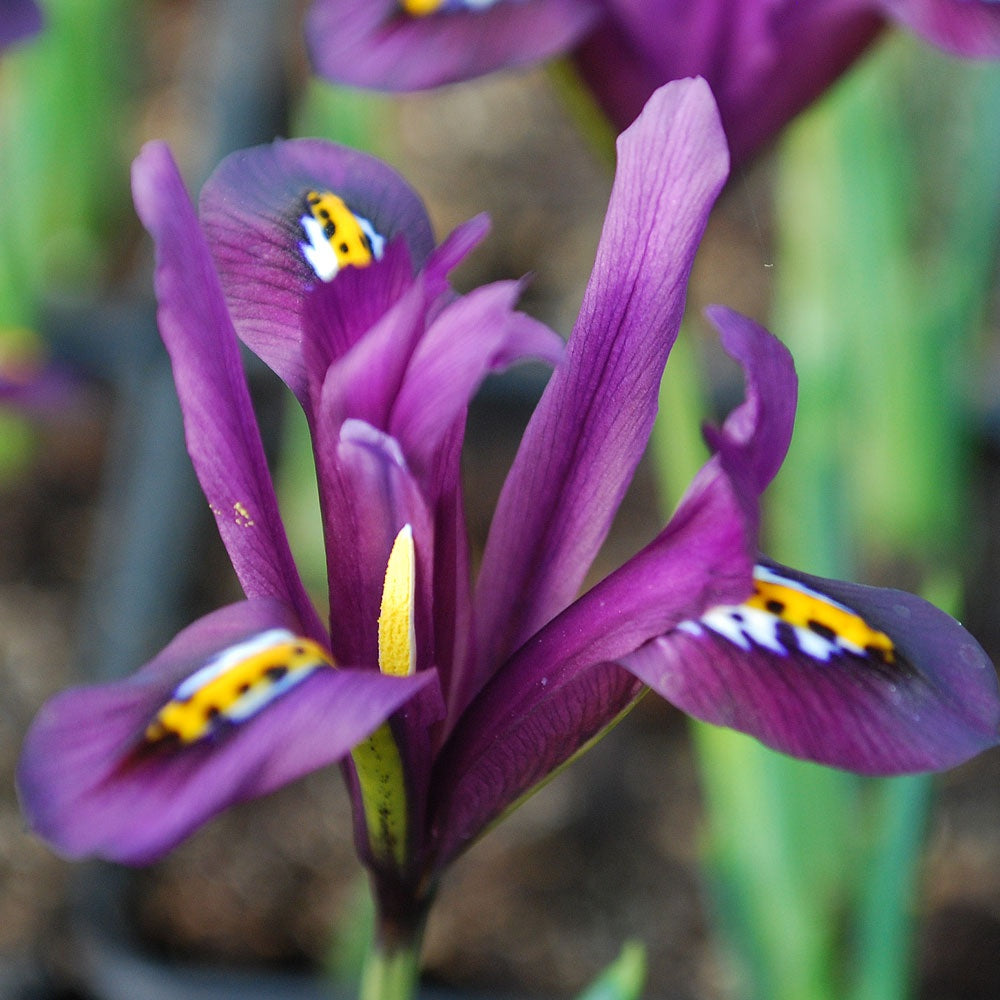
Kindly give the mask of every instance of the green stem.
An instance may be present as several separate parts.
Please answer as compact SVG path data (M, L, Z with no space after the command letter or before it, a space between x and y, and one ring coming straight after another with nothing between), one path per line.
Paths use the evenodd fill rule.
M547 63L548 77L555 91L561 99L568 115L593 152L613 168L616 158L616 145L617 133L601 110L589 89L583 84L570 59L559 59Z
M371 868L369 885L374 908L374 917L371 944L363 960L360 981L360 1000L408 1000L416 995L419 980L421 947L428 914L434 897L433 888L428 885L421 887L392 868L376 865Z
M409 1000L416 995L419 982L421 948L426 921L433 894L419 895L413 891L413 887L397 881L395 877L372 875L371 890L375 906L375 920L372 942L362 964L359 994L361 1000Z
M657 482L658 501L664 516L668 516L682 497L684 491L709 455L701 434L701 422L709 413L703 396L699 363L692 324L685 318L664 373L659 394L659 411L649 445Z
M911 775L877 783L872 788L873 798L869 805L872 823L866 878L860 886L859 898L855 902L854 976L847 995L853 1000L904 998L910 994L912 975L914 903L919 887L920 862L931 801L931 784L925 775Z
M852 776L786 758L735 732L693 722L692 729L706 803L705 864L720 932L743 975L744 998L776 1000L832 1000L837 994L834 971L833 945L836 923L829 914L836 908L841 855L829 816L839 814L854 783ZM700 419L708 415L691 326L686 322L671 353L661 390L660 409L650 447L665 515L707 456L698 428Z
M362 971L359 996L361 1000L408 1000L415 996L419 980L420 960L420 933L416 940L404 945L398 942L390 945L376 941L367 956Z

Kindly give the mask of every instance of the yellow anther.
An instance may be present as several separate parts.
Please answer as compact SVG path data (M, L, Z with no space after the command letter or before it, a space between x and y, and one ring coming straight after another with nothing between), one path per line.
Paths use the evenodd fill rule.
M415 550L411 525L407 524L398 533L389 556L385 575L378 626L379 669L384 674L395 676L409 676L416 669L416 648L414 626L415 575Z
M354 748L351 755L355 768L363 804L365 823L372 852L382 862L404 866L407 858L408 816L407 791L403 761L391 724L387 721L367 739ZM384 674L399 677L411 675L416 670L416 656L414 627L415 551L412 528L408 523L397 534L387 560L378 625L379 669Z
M418 17L427 16L436 12L443 6L443 0L402 0L401 6L405 12L411 16Z

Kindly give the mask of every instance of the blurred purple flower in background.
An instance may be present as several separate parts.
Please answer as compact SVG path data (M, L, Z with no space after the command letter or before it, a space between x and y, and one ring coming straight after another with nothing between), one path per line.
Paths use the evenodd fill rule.
M601 0L488 0L470 3L460 0L336 0L314 3L307 17L306 39L315 72L335 82L387 90L417 90L473 78L499 69L528 65L567 51L598 23L602 15Z
M28 415L51 415L68 409L79 397L80 383L70 373L53 362L33 335L23 330L0 327L0 410L6 409Z
M42 13L34 0L0 0L0 51L13 43L28 37L42 29L43 22Z
M826 89L861 55L889 23L895 22L950 53L968 57L1000 56L1000 6L993 0L756 0L734 4L707 1L684 3L673 0L602 0L607 13L599 28L586 38L574 55L583 77L612 121L621 129L639 112L651 92L668 80L696 74L706 76L716 96L734 163L745 162Z
M147 146L133 169L136 206L156 245L160 329L173 363L191 458L247 598L197 621L131 679L62 693L43 708L27 737L18 780L29 823L61 852L141 863L157 858L225 807L341 759L352 795L358 852L373 873L383 936L405 944L416 938L440 871L491 823L611 726L649 686L696 716L742 729L786 752L864 773L892 773L949 767L996 743L1000 710L995 671L978 644L953 620L914 596L810 578L757 558L758 501L786 454L795 409L795 377L788 351L758 325L723 308L709 314L746 376L746 398L707 439L713 451L663 531L616 572L577 596L648 442L662 372L680 324L689 271L710 210L728 174L728 155L716 108L705 82L687 80L661 88L619 143L619 164L595 265L570 342L512 309L521 285L502 281L457 297L445 277L486 232L485 219L473 219L435 249L424 208L393 171L369 157L315 140L284 142L232 155L206 183L197 220L166 146ZM237 335L284 379L306 411L314 443L329 577L329 629L318 617L292 562L240 361ZM484 375L530 355L556 364L502 490L474 589L462 505L459 462L468 402Z
M994 0L753 0L736 4L714 0L506 0L423 0L315 0L307 21L307 37L315 72L335 82L394 91L421 89L532 62L571 51L583 77L618 130L627 127L656 88L671 80L698 75L707 79L718 102L734 165L744 162L839 77L890 23L896 22L946 51L971 58L1000 56L1000 5Z

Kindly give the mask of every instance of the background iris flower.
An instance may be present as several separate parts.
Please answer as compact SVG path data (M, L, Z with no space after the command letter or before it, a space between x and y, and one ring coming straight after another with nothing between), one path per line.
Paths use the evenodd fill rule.
M718 102L734 165L744 162L843 73L890 22L898 23L945 50L963 56L994 57L1000 54L1000 8L994 0L762 0L736 4L705 0L496 0L492 3L455 2L401 3L397 0L315 0L307 24L307 38L315 72L335 82L394 91L416 90L462 80L571 51L584 79L618 130L630 124L655 89L670 80L697 75L706 77Z
M405 4L395 0L314 2L307 17L306 39L315 72L335 82L387 90L417 90L472 78L504 68L528 65L567 51L600 22L603 12L600 0L495 0L486 3L438 2Z
M727 144L706 82L686 79L661 88L619 143L619 165L590 283L566 351L554 333L513 309L520 285L504 281L456 297L445 277L485 233L485 220L473 219L436 248L417 196L387 167L364 155L310 139L234 153L205 185L197 219L166 146L148 145L133 168L135 203L156 244L160 328L174 367L189 452L247 599L196 621L129 680L63 692L42 709L27 738L18 781L31 826L62 852L140 863L159 857L218 811L336 761L343 761L354 807L358 852L373 874L382 954L414 956L440 872L482 831L605 731L650 687L694 715L738 728L790 753L868 774L948 767L996 743L1000 713L996 675L982 649L955 621L912 595L820 580L763 561L757 556L758 499L782 462L791 434L797 384L788 352L760 326L723 308L710 312L726 349L745 370L746 398L707 438L713 450L660 535L582 597L578 593L643 452L654 420L660 377L680 324L690 267L710 210L728 174ZM329 576L329 629L316 613L292 563L240 361L238 336L279 373L305 408L315 449ZM467 404L484 375L528 355L555 362L555 371L530 422L500 498L474 589L462 509L459 462Z
M43 24L40 8L31 0L0 0L0 50L39 31Z
M0 411L8 409L30 415L52 414L68 407L78 389L69 373L58 367L47 358L43 349L22 331L0 330L0 338L8 338L9 344L0 339Z

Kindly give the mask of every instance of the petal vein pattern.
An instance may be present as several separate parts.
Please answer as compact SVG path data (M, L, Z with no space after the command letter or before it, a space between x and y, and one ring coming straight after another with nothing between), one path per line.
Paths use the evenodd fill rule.
M326 633L297 573L282 523L233 328L209 254L182 181L166 145L153 142L145 147L133 166L133 186L137 211L157 243L156 281L161 335L170 355L182 410L188 451L241 585L248 597L277 597L296 610L307 634L320 641Z
M838 656L851 655L888 665L896 665L896 651L891 639L885 633L873 628L851 609L759 563L754 569L754 594L741 604L713 608L697 622L683 622L678 627L698 636L702 625L746 651L761 647L779 655L787 655L799 652L819 661L827 662Z
M508 654L573 599L608 529L646 445L656 410L660 377L680 324L689 270L711 206L727 175L728 157L711 94L703 81L687 81L684 87L663 89L619 141L619 165L595 265L563 363L557 368L528 427L501 495L488 539L476 597L482 655L495 660ZM487 661L480 668L487 675L492 669Z

